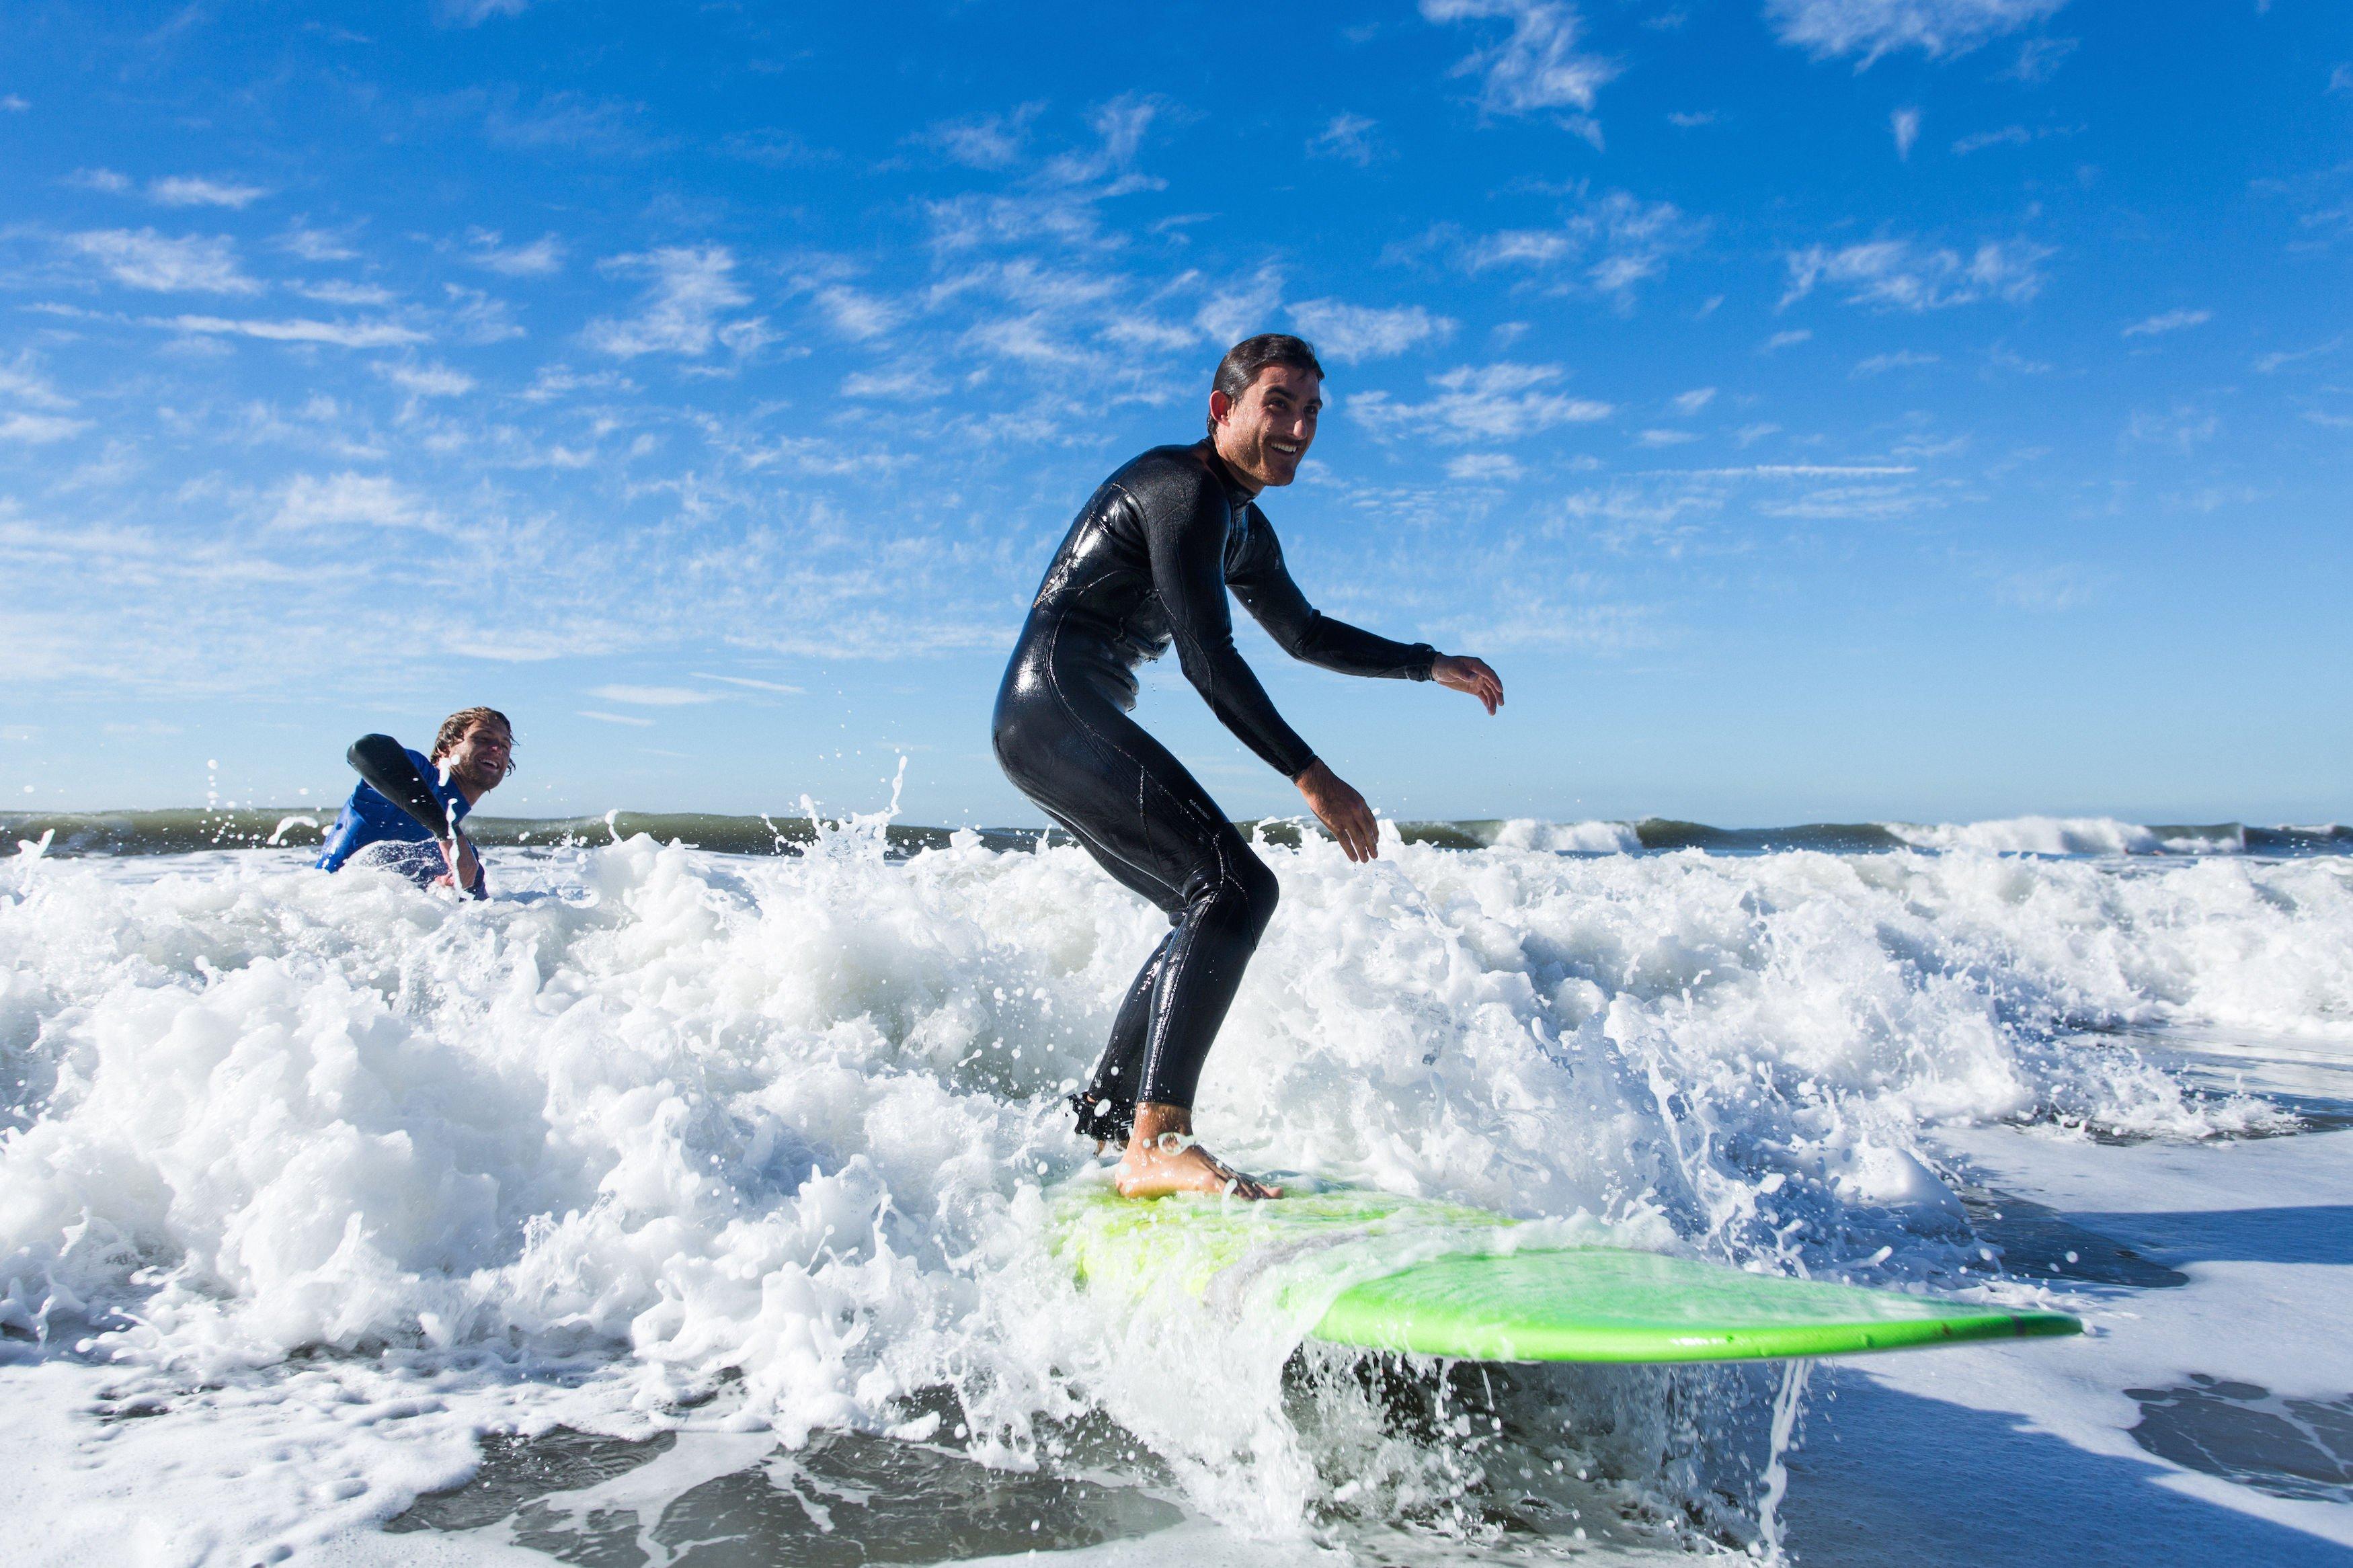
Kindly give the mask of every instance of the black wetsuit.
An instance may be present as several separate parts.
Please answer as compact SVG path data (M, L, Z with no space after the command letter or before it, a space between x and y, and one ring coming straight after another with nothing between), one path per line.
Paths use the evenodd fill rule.
M1117 1014L1108 1046L1089 1088L1072 1099L1082 1134L1124 1142L1139 1100L1190 1107L1202 1065L1277 900L1276 881L1188 770L1127 716L1136 700L1135 665L1176 646L1183 671L1219 719L1270 766L1295 780L1316 758L1280 715L1234 646L1226 591L1229 587L1282 648L1296 658L1351 675L1429 679L1435 649L1389 640L1324 616L1311 607L1287 572L1272 528L1208 442L1149 450L1112 475L1081 510L1039 588L999 690L994 719L994 749L1008 777L1124 884L1169 913L1174 928L1141 969Z

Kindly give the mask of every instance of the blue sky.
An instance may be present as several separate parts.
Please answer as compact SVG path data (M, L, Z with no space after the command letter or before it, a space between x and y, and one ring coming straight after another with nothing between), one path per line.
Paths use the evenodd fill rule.
M1124 458L1198 433L1209 369L1236 336L1288 328L1324 349L1331 405L1306 478L1266 501L1298 576L1328 612L1493 661L1512 692L1500 721L1457 696L1291 667L1251 628L1243 644L1298 729L1395 816L1685 816L1729 824L2093 811L2150 819L2318 820L2349 814L2348 469L2353 469L2353 11L2317 0L2153 6L2081 0L1462 0L1256 13L1228 6L606 7L576 0L393 5L12 6L0 87L0 790L18 807L156 805L340 795L343 745L371 727L420 739L448 708L488 700L515 716L522 770L497 810L871 808L902 752L916 820L1033 821L987 755L988 702L1027 599L1078 502ZM1222 733L1169 668L1149 674L1142 710L1238 816L1297 809L1291 790Z

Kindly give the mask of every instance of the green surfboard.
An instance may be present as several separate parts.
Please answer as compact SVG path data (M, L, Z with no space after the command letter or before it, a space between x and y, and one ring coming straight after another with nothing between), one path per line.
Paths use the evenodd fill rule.
M1487 1211L1355 1189L1325 1190L1256 1205L1205 1196L1124 1201L1106 1184L1081 1183L1060 1190L1050 1209L1055 1248L1089 1289L1145 1293L1165 1289L1312 1321L1308 1337L1338 1345L1490 1362L1671 1363L1817 1356L2080 1332L2081 1321L2067 1315L1760 1274L1687 1258L1586 1244L1549 1222L1518 1222Z

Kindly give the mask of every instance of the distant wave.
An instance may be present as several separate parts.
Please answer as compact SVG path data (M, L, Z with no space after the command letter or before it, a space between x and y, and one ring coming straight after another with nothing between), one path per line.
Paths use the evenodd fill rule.
M1962 824L1820 823L1775 827L1731 828L1665 818L1557 822L1525 817L1400 822L1406 841L1468 850L1492 847L1578 855L1611 855L1695 850L1713 855L1744 855L1803 850L1846 855L1912 850L2066 857L2249 855L2266 858L2353 854L2353 826L2144 825L2106 817L2025 816ZM50 836L49 855L135 856L254 847L316 848L333 813L314 808L177 810L0 815L0 847ZM540 819L480 817L469 825L476 842L502 848L601 845L641 833L720 853L754 855L793 854L817 840L818 829L808 817L622 811L605 816ZM890 848L897 857L951 845L956 829L894 823L886 829ZM982 828L979 842L1000 850L1060 837L1037 829ZM1296 845L1298 822L1278 819L1252 825L1270 842Z

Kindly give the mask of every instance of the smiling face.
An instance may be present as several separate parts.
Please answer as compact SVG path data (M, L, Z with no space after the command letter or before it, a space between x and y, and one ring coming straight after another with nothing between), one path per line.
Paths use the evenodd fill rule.
M1322 405L1320 376L1311 370L1278 363L1264 366L1238 399L1214 390L1209 396L1214 444L1219 456L1244 480L1258 489L1291 485L1315 434Z
M456 744L445 750L436 760L448 768L449 779L472 800L496 787L511 770L512 734L504 726L487 720L475 720Z

